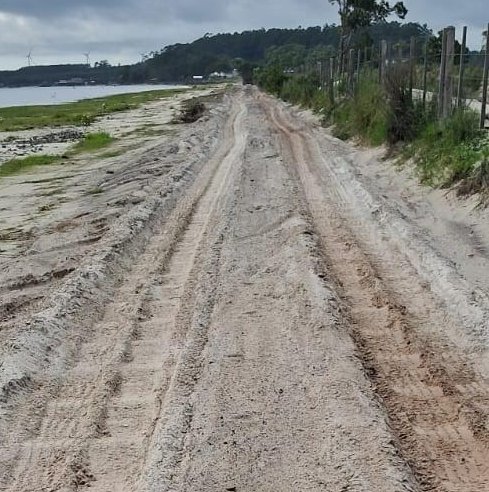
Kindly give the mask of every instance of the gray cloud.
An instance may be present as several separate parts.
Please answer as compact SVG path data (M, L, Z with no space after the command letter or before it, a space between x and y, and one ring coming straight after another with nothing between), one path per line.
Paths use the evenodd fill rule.
M84 60L81 53L91 49L94 59L108 58L114 63L123 63L136 61L142 52L158 49L167 44L190 41L208 32L230 32L263 27L293 27L338 22L335 8L323 0L123 0L3 0L0 4L0 67L11 68L21 66L29 49L34 47L34 60L38 63L77 62ZM446 25L469 26L469 37L472 47L480 46L481 33L489 19L487 0L404 0L410 11L407 20L423 22L437 30Z

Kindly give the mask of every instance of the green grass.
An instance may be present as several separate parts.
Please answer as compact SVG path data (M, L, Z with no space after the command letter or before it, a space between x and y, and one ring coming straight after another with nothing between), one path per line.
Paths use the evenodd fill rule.
M378 85L373 80L363 80L356 99L345 99L332 110L330 116L329 121L334 127L333 132L338 138L345 139L351 138L355 136L360 137L363 142L371 146L379 146L386 142L388 131L388 109L385 96Z
M76 154L96 151L105 148L116 140L111 135L106 132L99 132L97 133L91 133L86 135L81 141L74 145L69 154Z
M406 150L407 157L413 158L422 182L435 187L447 187L458 181L468 178L473 174L477 164L485 160L489 154L489 142L485 133L479 129L479 118L475 112L468 110L460 110L445 121L430 121Z
M61 157L52 155L34 155L19 159L13 159L3 163L0 167L0 177L10 176L24 172L34 167L53 164L60 162ZM81 141L74 145L67 155L73 156L78 154L92 152L105 148L116 140L106 132L87 134ZM116 151L111 154L113 156L120 155L120 151ZM47 182L52 181L49 178Z
M136 108L142 104L159 99L172 97L177 94L187 91L189 89L176 89L172 90L159 90L110 96L102 98L84 100L76 102L57 105L32 106L0 108L0 131L11 131L38 128L49 126L55 127L68 125L87 126L94 122L96 118L112 113Z
M10 160L4 163L0 167L0 177L3 177L18 174L36 166L49 165L54 163L59 160L59 156L47 155L37 155L20 159L16 159Z

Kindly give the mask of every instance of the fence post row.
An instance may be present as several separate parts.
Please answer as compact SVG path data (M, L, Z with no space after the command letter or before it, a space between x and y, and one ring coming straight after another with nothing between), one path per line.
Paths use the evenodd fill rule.
M485 124L487 112L487 97L489 74L489 23L488 25L486 35L486 43L484 65L483 83L482 90L482 98L481 115L480 126L483 130L485 128Z
M331 106L335 105L335 88L337 76L342 77L346 74L346 86L348 95L356 98L361 81L363 68L374 67L377 60L376 53L379 53L378 74L379 85L385 86L390 63L398 64L392 44L383 39L380 44L380 50L376 50L374 45L363 49L352 49L336 58L332 57L328 60L317 62L317 67L321 89L325 94L328 90L328 96ZM464 89L467 55L467 38L468 28L464 25L460 52L455 53L456 32L455 27L449 26L442 30L442 48L439 72L439 87L437 96L438 108L438 117L443 120L450 116L454 107L462 108L468 95ZM423 48L423 71L421 84L417 84L417 39L411 36L409 48L409 92L411 100L422 83L422 102L425 109L428 101L428 73L430 65L429 48L430 36L426 36ZM488 23L485 46L480 119L480 126L483 130L486 126L489 82L489 25ZM405 64L405 46L401 42L397 47L399 65ZM455 88L455 58L459 53L458 80ZM307 66L301 65L302 73L306 73Z

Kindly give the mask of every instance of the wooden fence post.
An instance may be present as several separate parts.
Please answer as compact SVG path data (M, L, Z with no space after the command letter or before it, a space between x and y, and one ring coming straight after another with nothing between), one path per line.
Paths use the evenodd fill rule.
M488 90L489 70L489 26L488 24L486 35L486 41L485 56L484 69L483 82L482 93L482 97L481 116L480 125L481 129L485 129L485 124L487 112L487 94Z
M382 39L381 44L380 54L379 71L379 83L383 86L385 82L385 78L387 65L388 45L387 41Z
M426 110L427 92L427 86L428 64L428 46L429 38L426 38L424 49L424 57L423 78L423 106Z
M323 85L323 92L327 93L326 92L327 87L329 91L330 76L331 72L330 65L330 61L325 61L324 66Z
M355 51L354 49L350 49L349 53L348 66L348 72L347 79L348 89L351 96L355 95L354 94L354 57Z
M329 95L331 106L334 106L335 102L334 88L335 72L335 59L333 56L330 60L330 67L329 88Z
M444 29L442 33L442 47L440 65L439 81L438 100L438 115L441 116L443 111L443 107L444 87L445 80L446 62L446 29Z
M463 88L465 65L465 54L467 38L467 26L464 26L463 31L463 36L461 49L460 56L459 71L459 75L457 95L457 106L458 108L462 107L463 98L464 98L463 92Z
M442 118L446 118L450 115L453 103L452 90L452 75L454 64L455 36L455 28L451 26L444 29L443 33L442 52L442 58L440 68L439 106L439 116Z
M410 67L409 65L410 70L409 89L411 101L413 98L414 80L416 64L415 53L416 46L416 42L414 37L411 37L410 42L410 63L409 61Z
M358 51L357 58L357 66L356 85L356 90L358 91L360 84L360 76L361 68L362 54L362 50L359 49Z

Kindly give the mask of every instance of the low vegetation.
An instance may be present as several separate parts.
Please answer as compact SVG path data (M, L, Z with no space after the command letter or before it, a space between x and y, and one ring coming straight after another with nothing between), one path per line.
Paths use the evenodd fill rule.
M175 90L160 90L117 95L94 99L89 99L76 102L57 105L32 106L0 108L0 131L11 131L31 129L50 126L55 127L71 125L80 126L89 126L97 118L111 113L133 109L144 103L163 98L171 97L187 89L177 89Z
M62 160L62 156L50 155L33 155L24 158L12 159L0 165L0 177L5 177L21 173L35 167L40 166L55 164ZM74 156L78 154L93 152L105 148L116 140L106 132L88 134L79 142L73 146L71 150L66 154L69 156ZM113 155L120 155L116 151Z
M13 159L8 161L4 163L0 166L0 177L4 177L13 175L21 173L26 171L33 167L52 164L59 160L59 156L47 155L38 155L34 156L30 156L25 158L17 159Z
M115 141L115 138L106 132L99 132L97 133L91 133L86 135L81 141L74 145L71 154L75 154L96 151L104 148L108 146Z

